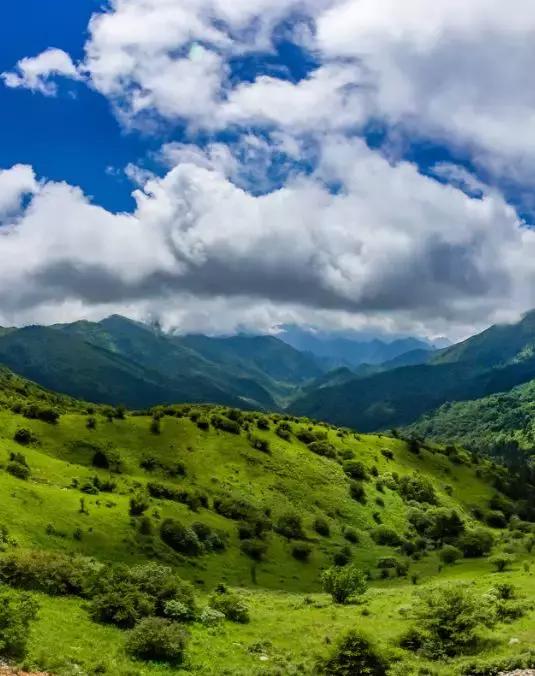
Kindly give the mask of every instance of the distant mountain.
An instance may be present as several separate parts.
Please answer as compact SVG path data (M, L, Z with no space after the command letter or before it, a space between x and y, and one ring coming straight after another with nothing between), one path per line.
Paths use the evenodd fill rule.
M292 413L326 420L336 424L356 427L364 431L409 424L421 416L446 402L476 399L493 393L506 391L517 385L535 378L535 312L530 312L517 324L496 326L459 344L438 352L425 364L403 367L355 379L340 385L320 389L305 395L291 405Z
M153 327L118 316L113 316L97 323L84 321L48 327L37 326L0 332L0 363L48 388L90 401L142 408L162 403L193 402L221 403L234 406L275 409L285 402L294 388L322 374L323 368L313 356L302 354L287 344L273 337L239 337L222 339L199 336L180 337L166 334Z
M435 348L427 342L413 337L398 339L388 342L376 338L369 340L361 340L327 332L314 332L288 325L278 337L301 352L308 352L322 359L333 368L341 366L355 367L362 364L379 365L396 358L404 354L418 350L423 351L431 351Z

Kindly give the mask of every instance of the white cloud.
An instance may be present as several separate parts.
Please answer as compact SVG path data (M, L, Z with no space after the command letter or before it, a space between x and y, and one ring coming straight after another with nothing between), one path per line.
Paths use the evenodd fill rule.
M2 78L6 86L12 88L25 88L36 91L48 96L54 96L57 92L57 87L52 78L60 76L76 80L82 79L81 73L68 54L62 50L50 48L35 57L21 59L16 66L15 71L2 73Z
M21 200L26 196L34 193L38 190L38 185L32 168L25 165L17 165L7 170L0 170L0 223L5 218L17 212L21 206Z
M28 205L0 230L0 306L12 322L48 308L50 317L65 316L67 308L86 308L88 312L129 308L132 315L152 308L167 324L206 327L208 322L225 327L246 323L264 326L298 316L342 324L372 322L417 328L428 327L434 334L451 333L497 318L505 305L518 313L534 304L535 272L530 262L535 252L535 233L523 228L514 211L491 190L480 201L419 174L415 165L404 163L393 166L360 143L335 136L326 139L320 164L315 176L295 178L282 189L257 198L231 183L220 168L180 162L162 178L151 177L134 195L138 206L132 215L110 213L91 204L79 190L65 184L44 183ZM340 181L343 190L333 195L323 186L325 181Z

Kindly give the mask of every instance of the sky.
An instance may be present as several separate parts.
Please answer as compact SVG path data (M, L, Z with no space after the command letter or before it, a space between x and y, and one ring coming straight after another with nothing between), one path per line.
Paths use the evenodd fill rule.
M0 31L0 326L100 318L116 312L138 319L158 319L164 327L184 332L273 332L285 324L376 334L464 337L495 322L511 321L535 306L535 187L535 89L531 83L535 54L535 6L531 0L404 0L98 0L22 0L5 4Z

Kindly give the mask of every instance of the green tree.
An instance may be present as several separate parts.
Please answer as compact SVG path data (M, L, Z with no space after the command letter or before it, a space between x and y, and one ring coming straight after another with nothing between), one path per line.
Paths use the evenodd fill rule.
M340 604L346 603L351 597L363 595L367 590L368 586L365 574L361 570L351 566L344 567L332 567L326 570L321 576L321 580L324 590L331 595L334 602Z

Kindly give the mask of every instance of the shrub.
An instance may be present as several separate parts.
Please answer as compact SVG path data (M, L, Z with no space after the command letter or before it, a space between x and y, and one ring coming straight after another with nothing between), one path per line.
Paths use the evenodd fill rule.
M218 624L225 619L225 615L221 612L207 605L202 611L199 617L201 624L208 626L213 626Z
M493 544L493 538L490 532L482 528L477 528L467 531L460 536L457 541L457 546L462 550L465 557L470 558L480 558L488 554L492 548Z
M503 572L511 568L513 564L515 559L512 555L504 553L500 553L490 558L490 562L496 571L497 572Z
M416 474L409 476L404 476L400 478L398 486L399 493L404 500L411 500L422 503L437 504L438 500L432 484L428 479Z
M385 526L379 526L371 532L372 539L379 545L394 547L398 547L402 544L402 540L398 533L392 529Z
M342 567L347 565L351 561L352 555L351 550L349 546L345 545L337 552L335 554L333 558L333 562L336 567Z
M296 560L304 562L308 561L312 552L312 548L310 544L306 543L296 543L292 548L292 555Z
M268 419L264 417L259 417L256 422L258 429L266 431L270 429L270 425Z
M349 460L343 463L343 469L347 476L355 480L367 480L368 476L368 473L365 466L361 461L355 460Z
M363 486L360 482L356 481L351 481L350 486L350 495L353 499L362 504L366 504L366 494L365 490Z
M502 511L496 510L492 510L485 513L485 521L487 525L494 528L503 529L507 527L507 519Z
M390 461L394 459L394 454L392 450L386 448L381 450L381 454L382 454L384 458Z
M249 611L246 605L238 595L225 591L221 593L216 592L211 596L209 605L213 609L223 613L228 620L236 623L245 624L249 623L250 619Z
M176 622L188 622L194 619L194 616L190 607L181 601L175 599L171 599L165 603L164 610L164 615L168 618Z
M282 439L288 442L291 438L291 432L280 424L275 431L277 435L278 436Z
M13 476L22 480L28 480L31 475L31 470L27 465L12 461L8 463L5 470Z
M241 430L239 422L232 420L227 417L220 415L213 415L211 419L211 423L215 428L232 434L239 435Z
M462 557L462 553L457 547L450 545L446 545L440 550L439 556L442 562L446 564L453 564Z
M131 497L129 501L129 514L132 516L141 516L149 507L149 503L144 495L139 494Z
M476 594L473 590L462 584L451 584L424 590L418 596L418 600L414 608L414 615L417 621L417 628L422 632L422 649L431 659L443 659L447 657L453 657L473 649L477 644L479 638L478 631L482 626L492 626L496 617L492 606L487 599Z
M388 661L373 642L358 631L352 630L339 641L330 656L318 663L318 673L328 676L347 676L351 675L374 676L386 676L388 667Z
M37 439L31 430L24 428L18 428L15 433L13 437L14 441L20 445L27 446L36 443Z
M336 451L333 445L328 442L324 440L319 441L314 441L308 446L311 451L317 455L328 458L332 458L336 457Z
M248 434L248 439L250 444L253 449L258 450L264 453L268 454L271 452L270 448L269 441L252 434Z
M104 448L106 449L98 448L94 454L92 461L93 466L102 469L108 469L114 473L122 473L122 460L117 450L110 448Z
M91 416L87 418L86 423L86 427L88 430L92 430L96 429L97 425L97 422L95 417Z
M38 603L27 594L19 594L7 589L0 589L0 655L18 660L25 656L29 633L30 623L37 618L39 607Z
M44 550L27 550L8 555L0 559L0 581L11 586L22 589L39 591L52 595L79 595L83 593L87 580L91 579L95 569L89 560L81 557L73 557L57 552L51 552Z
M143 618L153 615L163 616L169 601L179 601L189 612L189 619L193 619L195 614L195 602L191 586L176 576L170 568L154 563L148 563L133 568L119 567L106 570L95 580L89 592L91 599L89 610L93 619L100 622L109 623L125 628L132 627Z
M227 518L234 520L254 520L259 514L258 508L243 498L231 496L227 496L214 499L214 508L216 512Z
M329 524L325 519L321 517L317 517L314 521L313 526L314 530L320 535L324 537L330 537L330 528Z
M184 526L174 519L168 518L163 521L160 528L160 536L163 542L176 551L187 556L197 556L201 554L203 550L202 545L196 533L190 528Z
M256 561L262 561L267 551L267 545L260 540L252 539L244 539L241 543L240 547L242 552L248 556L252 559Z
M364 594L367 589L367 582L365 574L360 570L354 567L332 567L323 572L321 580L325 592L330 594L334 602L340 604L346 603L351 597Z
M343 532L343 535L345 539L354 544L357 544L359 541L359 535L357 531L353 528L351 527L346 527Z
M151 617L143 620L131 631L126 643L127 652L138 659L159 661L177 665L183 663L188 634L178 624L162 618Z
M305 536L301 516L295 513L289 513L281 516L277 521L275 529L277 533L288 539L303 539Z

